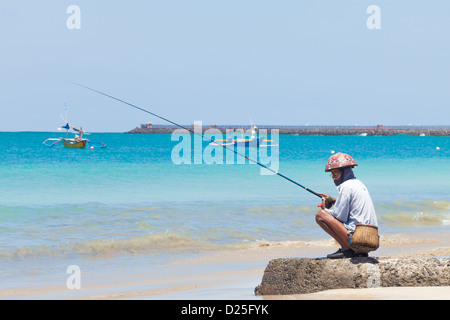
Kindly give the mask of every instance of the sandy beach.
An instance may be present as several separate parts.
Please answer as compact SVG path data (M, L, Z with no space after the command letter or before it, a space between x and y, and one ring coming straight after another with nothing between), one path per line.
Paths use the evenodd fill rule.
M148 273L105 275L101 278L97 275L83 275L81 289L70 290L64 285L18 286L0 291L0 299L96 299L169 300L333 300L381 300L402 299L407 300L450 299L450 287L408 287L330 290L316 293L282 296L254 296L254 289L261 281L267 263L272 259L283 257L321 257L332 251L336 246L333 240L325 240L319 243L313 241L310 246L294 242L272 243L261 242L251 248L227 250L195 256L191 258L176 260L160 266ZM381 248L370 256L377 257L450 257L450 234L428 235L408 239L403 235L388 235L383 238Z

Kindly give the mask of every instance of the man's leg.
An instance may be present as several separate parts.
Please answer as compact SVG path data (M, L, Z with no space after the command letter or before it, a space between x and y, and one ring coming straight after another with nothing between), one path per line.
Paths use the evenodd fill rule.
M331 214L324 210L319 210L316 215L316 221L322 229L335 239L341 246L342 250L346 250L350 249L349 245L349 241L350 237L347 229L344 224L335 218Z

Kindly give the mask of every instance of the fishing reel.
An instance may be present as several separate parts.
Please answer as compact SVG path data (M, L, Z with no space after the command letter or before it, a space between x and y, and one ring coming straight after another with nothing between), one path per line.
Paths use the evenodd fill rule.
M322 195L325 199L316 207L321 207L323 204L326 209L330 209L335 203L336 201L337 200L332 197L324 194L319 194Z
M328 210L329 209L333 206L336 201L335 199L331 197L327 197L325 200L325 206Z

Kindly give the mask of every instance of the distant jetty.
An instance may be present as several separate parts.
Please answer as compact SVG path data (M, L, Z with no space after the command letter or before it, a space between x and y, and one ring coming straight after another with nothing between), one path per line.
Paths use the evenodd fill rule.
M428 136L450 136L450 125L436 126L385 126L381 125L371 126L310 126L306 125L302 126L276 125L260 125L257 129L266 129L268 134L273 129L279 129L279 134L300 135L349 135L372 136L405 135ZM180 127L165 125L158 125L147 123L127 132L128 133L146 134L153 133L171 133ZM238 132L249 129L249 125L205 125L200 128L204 132L210 129L218 129L224 134L229 130ZM184 127L194 130L194 125L184 125Z

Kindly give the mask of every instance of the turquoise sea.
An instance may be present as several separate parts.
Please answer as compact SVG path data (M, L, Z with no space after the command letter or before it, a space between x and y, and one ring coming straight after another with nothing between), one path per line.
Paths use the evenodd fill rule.
M262 174L260 166L236 158L229 164L201 164L192 147L192 164L176 164L173 160L173 151L180 141L172 141L170 134L93 133L87 138L108 144L106 149L71 149L58 145L48 149L42 143L46 138L58 138L60 133L28 132L11 133L2 132L0 140L0 289L45 282L60 276L63 286L67 277L66 268L70 265L84 266L83 271L120 270L133 273L137 265L145 264L148 268L174 259L226 249L244 249L260 242L320 241L329 237L315 224L314 217L320 199L277 175ZM278 151L268 147L264 152L278 157L278 171L312 190L336 196L336 189L330 177L324 170L326 161L333 152L344 152L353 156L360 166L353 172L368 187L376 208L381 234L416 234L425 232L450 233L450 137L388 136L308 136L280 135ZM209 144L203 141L202 150Z

